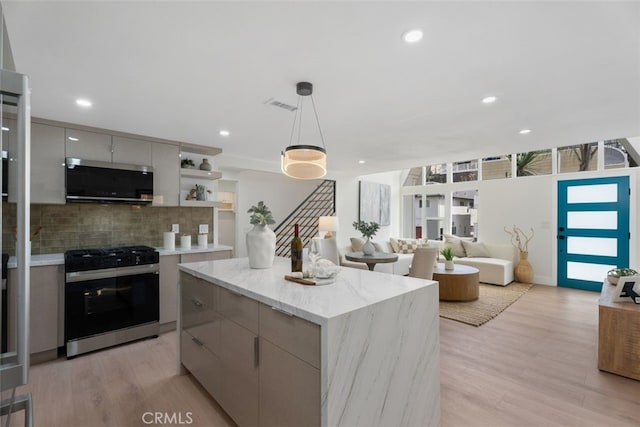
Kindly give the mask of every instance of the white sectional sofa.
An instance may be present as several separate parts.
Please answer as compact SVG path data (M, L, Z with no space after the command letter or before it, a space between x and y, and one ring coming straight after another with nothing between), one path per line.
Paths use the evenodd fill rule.
M489 253L490 257L454 257L455 263L476 267L479 271L479 282L505 286L514 281L514 269L519 259L517 250L512 245L492 244L484 243L485 246ZM411 253L406 254L398 253L398 261L391 263L377 264L374 271L400 275L407 275L414 255ZM340 248L340 262L342 266L356 268L367 269L366 264L349 261L344 258L344 254L348 252L352 252L352 246L345 246ZM440 250L445 242L439 241L429 240L428 244L431 246L436 245ZM387 252L394 252L390 244L386 241L382 248Z
M484 243L489 252L492 257L454 257L454 262L460 264L477 268L479 271L479 282L505 286L514 281L514 270L519 260L519 256L517 250L511 245L490 244Z

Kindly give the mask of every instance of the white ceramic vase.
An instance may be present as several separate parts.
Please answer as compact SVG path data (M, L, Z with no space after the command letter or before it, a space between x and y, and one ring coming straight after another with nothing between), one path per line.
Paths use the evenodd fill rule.
M445 260L445 270L454 270L454 261L452 260Z
M363 244L362 249L364 255L366 256L370 256L374 255L375 249L375 248L371 241L367 238L366 242Z
M276 234L266 225L256 224L246 235L246 244L250 267L252 268L259 269L270 268L273 264L275 254L276 240Z

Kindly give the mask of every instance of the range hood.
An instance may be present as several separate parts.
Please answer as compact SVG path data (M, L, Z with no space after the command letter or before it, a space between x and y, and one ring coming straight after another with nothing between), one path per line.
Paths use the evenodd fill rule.
M150 204L153 199L153 167L148 166L86 160L75 158L66 158L66 202L124 203L129 204Z

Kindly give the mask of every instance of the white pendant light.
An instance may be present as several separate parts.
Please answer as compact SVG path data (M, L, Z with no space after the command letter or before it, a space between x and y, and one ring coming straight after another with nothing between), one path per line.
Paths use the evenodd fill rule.
M313 85L308 82L299 82L296 86L296 91L299 97L293 124L289 145L281 154L281 169L284 174L292 178L299 179L318 179L326 176L326 151L324 140L312 94L313 90ZM323 147L312 145L300 144L300 139L303 104L303 97L310 96L318 129ZM296 144L292 146L293 136L298 122L298 136ZM300 119L298 121L298 115L300 115Z

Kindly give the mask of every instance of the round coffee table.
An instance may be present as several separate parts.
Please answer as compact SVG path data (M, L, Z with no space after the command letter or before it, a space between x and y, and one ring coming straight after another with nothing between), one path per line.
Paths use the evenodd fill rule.
M370 271L373 271L377 263L389 263L394 262L398 260L398 255L384 252L376 252L372 255L366 255L362 252L352 252L345 254L345 258L350 261L357 262L366 263Z
M470 301L478 299L479 293L479 270L473 267L457 264L454 265L454 270L445 270L443 263L439 263L433 272L433 280L439 281L439 299L445 301Z

